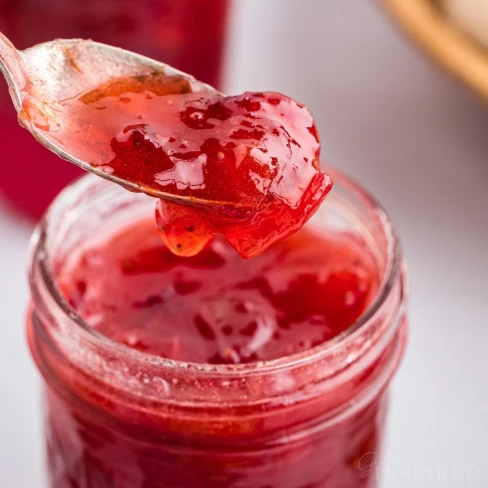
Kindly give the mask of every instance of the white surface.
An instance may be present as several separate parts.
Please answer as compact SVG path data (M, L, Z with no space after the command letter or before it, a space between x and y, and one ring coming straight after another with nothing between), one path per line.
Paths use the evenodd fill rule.
M488 362L488 110L413 49L371 2L335 0L237 0L228 63L228 93L252 89L284 91L310 106L320 124L324 159L348 171L372 191L388 208L401 231L411 274L411 338L406 358L395 380L386 454L380 461L385 472L383 488L488 487L488 397L486 377ZM0 485L10 488L40 488L41 456L40 418L37 379L26 350L23 332L23 316L27 293L25 278L25 253L30 229L0 208L0 295L2 302L2 339L0 343Z

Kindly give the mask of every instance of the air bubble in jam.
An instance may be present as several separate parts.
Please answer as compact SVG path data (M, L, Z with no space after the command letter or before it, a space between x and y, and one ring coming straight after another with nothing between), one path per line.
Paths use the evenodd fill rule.
M154 74L135 78L120 78L60 104L58 116L62 124L56 135L56 142L62 144L67 152L112 176L130 182L142 191L152 195L158 192L184 198L177 204L166 201L157 205L158 224L164 243L178 256L193 256L209 244L215 235L223 235L241 256L247 258L256 256L273 244L296 231L312 216L333 185L328 175L321 173L319 166L320 145L314 120L306 107L281 94L262 92L226 97L203 88L195 92L189 81L179 76ZM186 227L194 227L195 231L186 231Z
M258 360L260 351L266 347L273 339L274 332L277 328L276 311L271 303L260 294L256 294L253 290L244 290L238 289L224 293L220 296L210 297L202 302L199 316L201 320L212 333L215 341L215 354L209 358L209 363L244 363Z

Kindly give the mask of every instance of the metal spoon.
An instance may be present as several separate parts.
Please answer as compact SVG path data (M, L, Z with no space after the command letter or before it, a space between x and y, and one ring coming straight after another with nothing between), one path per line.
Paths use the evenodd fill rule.
M39 130L39 124L34 124L30 118L21 117L26 104L49 124L51 118L55 120L60 101L69 99L114 79L159 73L163 75L185 77L194 92L219 93L212 87L197 80L192 76L149 58L115 47L91 41L78 39L62 40L60 39L40 44L22 51L16 49L6 37L0 33L0 69L8 82L10 94L21 123L44 146L62 158L96 175L135 191L142 191L152 196L177 203L199 204L194 198L176 195L154 189L140 186L137 182L124 180L105 172L70 154L49 131Z

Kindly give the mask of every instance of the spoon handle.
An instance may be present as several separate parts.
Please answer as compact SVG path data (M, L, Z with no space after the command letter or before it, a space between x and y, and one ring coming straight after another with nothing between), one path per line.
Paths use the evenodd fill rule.
M21 56L9 39L0 32L0 70L3 74L9 86L11 96L17 112L21 109L21 92L26 88L26 80L22 64Z

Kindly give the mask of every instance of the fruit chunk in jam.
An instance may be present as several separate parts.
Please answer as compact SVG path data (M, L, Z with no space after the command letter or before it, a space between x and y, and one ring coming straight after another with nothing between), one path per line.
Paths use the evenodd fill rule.
M364 252L363 243L348 234L321 233L304 229L282 241L252 260L244 261L219 237L195 257L185 258L174 255L161 242L150 220L126 228L104 243L88 243L81 253L60 268L58 279L66 298L89 325L115 340L135 349L168 358L201 363L241 363L272 359L307 350L332 338L350 326L366 308L377 289L373 258Z
M184 205L159 201L157 208L157 220L162 238L171 251L181 256L192 256L199 252L219 233L244 257L254 257L274 243L298 230L311 216L331 189L330 176L320 173L319 162L320 145L314 120L306 107L283 95L275 93L247 93L238 96L228 97L205 90L194 92L191 83L179 76L152 75L118 80L61 103L57 121L51 125L60 129L49 134L71 154L110 174L137 184L142 191L152 194L159 191L187 198Z

